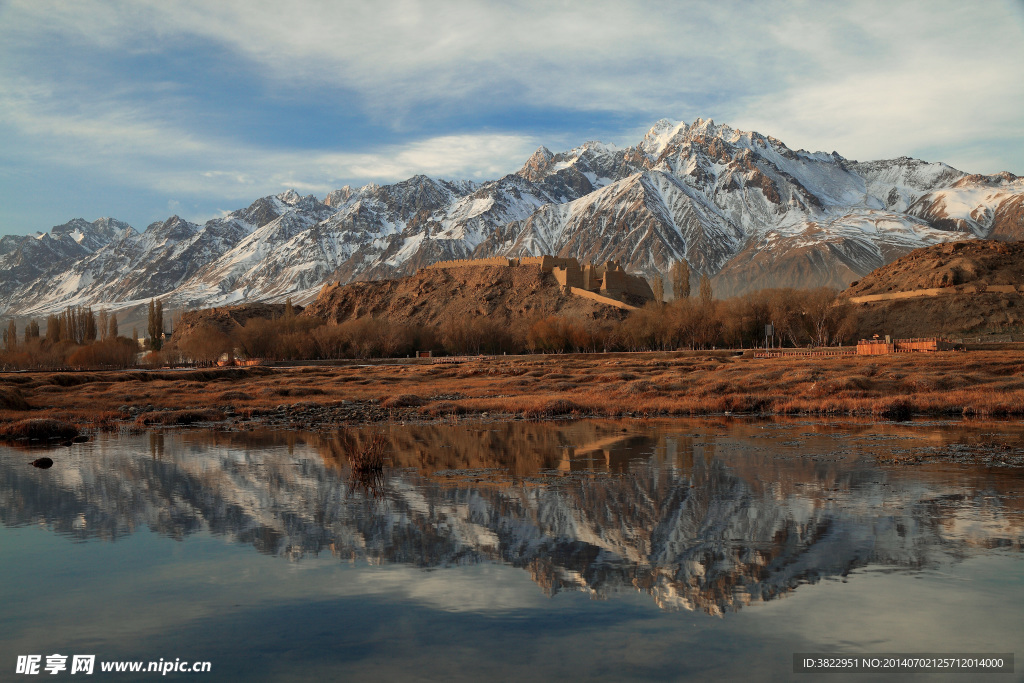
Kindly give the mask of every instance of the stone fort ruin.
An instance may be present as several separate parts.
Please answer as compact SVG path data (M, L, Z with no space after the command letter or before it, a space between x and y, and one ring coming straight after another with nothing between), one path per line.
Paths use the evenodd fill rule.
M603 264L589 264L582 267L576 258L545 256L519 258L497 257L481 259L465 259L442 261L424 267L424 269L435 269L494 266L511 267L523 267L536 266L543 272L552 274L566 293L588 298L617 307L631 309L654 299L654 293L646 279L641 276L627 274L618 262L608 261Z

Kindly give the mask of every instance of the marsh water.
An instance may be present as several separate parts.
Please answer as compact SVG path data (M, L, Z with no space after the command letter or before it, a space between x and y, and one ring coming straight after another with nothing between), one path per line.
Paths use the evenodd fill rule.
M794 652L1022 653L1024 634L1024 426L1004 423L716 420L528 422L387 427L389 463L381 475L353 476L346 456L372 439L368 429L331 434L175 431L110 436L45 452L0 448L0 679L13 678L18 655L93 654L100 660L196 660L212 662L211 674L169 674L199 680L705 680L794 679ZM48 470L31 466L43 454L54 460ZM983 680L1023 680L1016 674L991 674Z

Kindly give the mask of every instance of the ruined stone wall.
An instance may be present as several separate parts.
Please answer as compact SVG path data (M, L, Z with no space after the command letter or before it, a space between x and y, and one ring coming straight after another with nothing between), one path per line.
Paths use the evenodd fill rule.
M852 303L868 303L893 300L961 294L970 294L982 292L1005 293L1024 293L1024 285L991 285L979 287L978 285L958 285L958 286L891 292L880 294L856 296L847 298Z
M539 267L543 272L551 272L562 287L599 293L605 297L616 298L626 294L653 300L653 292L644 278L627 274L618 263L611 261L599 265L591 264L582 267L576 258L566 258L545 256L516 258L496 257L481 259L458 259L438 262L423 267L427 269L497 266L508 267L533 266Z
M607 270L604 274L604 280L601 292L609 296L619 296L626 294L653 300L655 295L648 282L643 277L631 275L622 270Z
M518 259L519 265L538 265L545 272L550 272L555 268L563 268L580 267L577 259L572 257L567 258L545 255L537 257L525 257Z
M497 266L514 267L519 265L519 259L513 259L505 257L493 257L481 259L460 259L441 261L429 265L423 266L423 269L437 269L463 267Z
M626 310L636 310L636 307L626 303L599 293L573 287L569 288L571 294Z
M458 259L441 261L422 267L426 269L434 269L464 267L497 266L514 267L532 265L538 266L545 272L550 272L556 268L580 268L578 260L574 258L553 257L549 255L535 257L510 258L504 257L494 257L478 259Z
M556 267L551 271L560 285L565 286L579 288L583 288L584 284L583 271L576 262L566 267Z

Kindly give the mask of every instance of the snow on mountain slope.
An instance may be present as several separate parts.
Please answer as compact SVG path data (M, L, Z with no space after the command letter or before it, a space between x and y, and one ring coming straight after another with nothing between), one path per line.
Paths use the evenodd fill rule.
M331 215L333 211L311 195L302 197L292 190L276 196L261 198L246 210L229 216L229 220L211 221L203 230L227 232L223 238L211 244L200 260L201 266L171 290L170 302L172 306L188 308L270 298L275 275L287 267L287 260L283 258L285 245ZM288 289L299 289L309 284L291 284ZM246 218L259 219L260 225L248 222Z
M950 240L950 233L933 228L922 221L910 222L904 214L882 211L854 211L843 215L831 215L820 223L807 222L802 230L766 231L749 239L740 252L734 255L711 280L717 296L726 297L764 288L792 287L795 282L843 289L851 282L915 249Z
M128 224L111 218L102 218L90 223L80 218L76 218L68 223L51 228L50 235L54 238L77 244L91 254L106 245L120 238L128 231L134 231Z
M40 314L74 304L111 306L167 295L170 305L191 307L280 298L315 289L319 284L401 276L440 259L552 253L588 261L620 260L627 269L650 276L665 273L674 261L686 257L695 273L713 276L719 297L765 286L841 286L915 248L942 241L973 238L1018 239L1024 236L1024 180L1011 175L969 176L946 165L907 158L866 162L849 161L836 153L794 151L775 138L698 119L691 124L659 120L636 146L620 149L593 141L557 154L541 146L517 172L483 183L415 177L395 184L340 188L321 201L290 190L199 226L174 217L138 233L112 218L88 223L78 218L39 237L0 238L0 309L16 315Z
M882 200L884 208L894 211L904 212L923 195L933 190L953 183L965 175L961 172L943 163L930 163L907 157L892 160L878 161L851 164L849 168L866 180L868 194L872 197Z
M1018 240L1024 237L1024 207L1021 202L1024 197L1024 179L1007 173L989 176L977 175L964 175L949 186L935 189L920 197L907 209L907 213L949 230L967 232L981 238Z

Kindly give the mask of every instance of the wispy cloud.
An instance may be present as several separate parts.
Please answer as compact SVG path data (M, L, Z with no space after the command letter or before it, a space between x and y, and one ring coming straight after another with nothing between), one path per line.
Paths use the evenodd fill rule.
M808 59L817 62L820 73L766 93L737 100L729 109L736 126L766 131L794 146L827 151L835 150L851 158L874 159L927 151L950 154L936 159L962 165L965 170L979 172L1011 170L1024 173L1024 119L1020 114L1024 105L1024 82L1016 72L1024 61L1024 25L1018 11L982 15L976 6L942 7L937 12L922 12L918 5L895 5L888 12L856 14L837 24L788 26L788 31L809 38L798 43ZM868 37L857 41L843 40L849 32ZM979 146L986 146L988 155L977 154Z
M594 0L585 4L516 0L501 3L301 0L285 5L267 0L79 0L75 2L8 0L0 4L0 134L7 138L0 156L68 169L82 168L128 187L146 187L173 196L245 199L286 186L322 193L345 181L393 181L416 173L484 179L511 171L539 144L572 146L596 135L616 144L634 144L655 119L706 117L778 137L792 146L831 151L862 159L925 153L971 171L1024 170L1024 78L1024 9L1010 0L973 5L947 0L919 3L728 2Z
M277 192L286 187L323 194L352 178L390 182L417 174L461 178L490 178L516 169L537 145L529 136L487 133L438 136L400 145L382 145L366 153L259 148L224 139L204 138L181 126L124 110L66 113L51 92L22 83L0 83L0 108L6 123L34 140L29 149L21 150L35 159L113 174L126 184L167 191L171 194L246 199L262 192Z
M35 32L56 34L79 43L134 52L165 49L186 37L225 47L248 60L277 85L281 97L296 97L303 87L341 87L360 94L360 106L400 127L410 115L437 116L499 100L575 110L646 111L676 109L721 87L755 89L764 81L765 54L773 50L791 51L785 42L752 40L746 27L761 25L782 7L729 2L692 5L670 1L636 3L600 0L581 5L538 2L470 3L459 0L440 0L429 3L389 0L373 3L343 3L308 0L289 4L286 12L278 2L227 0L213 3L185 0L179 2L85 0L60 4L16 2L18 21Z

